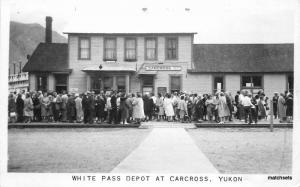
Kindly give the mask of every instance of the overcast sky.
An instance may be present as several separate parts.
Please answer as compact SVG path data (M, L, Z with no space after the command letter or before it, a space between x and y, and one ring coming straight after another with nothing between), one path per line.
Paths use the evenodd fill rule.
M197 0L182 0L180 1L168 0L71 0L9 0L11 7L11 20L27 23L38 23L45 26L45 16L53 16L53 29L61 33L68 30L74 21L74 18L90 18L94 27L117 28L118 23L115 20L119 18L123 24L127 22L132 22L137 24L143 21L139 15L146 14L154 18L153 20L159 22L161 17L174 17L182 22L186 22L192 25L191 32L197 32L195 39L195 43L286 43L293 42L294 36L294 18L296 3L294 0ZM189 21L184 21L185 17L180 15L189 15ZM142 8L147 8L146 13L142 11ZM158 27L164 27L163 23L157 26ZM77 24L77 28L80 29L81 24ZM185 11L186 7L189 11Z

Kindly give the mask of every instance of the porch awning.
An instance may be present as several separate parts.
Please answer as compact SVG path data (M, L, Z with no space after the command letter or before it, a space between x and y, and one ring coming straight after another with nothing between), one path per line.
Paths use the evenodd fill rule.
M82 71L87 72L117 72L115 71L119 72L121 71L122 72L136 72L136 70L135 68L131 66L127 66L122 64L101 64L101 67L99 67L100 65L95 66L91 66L83 68Z

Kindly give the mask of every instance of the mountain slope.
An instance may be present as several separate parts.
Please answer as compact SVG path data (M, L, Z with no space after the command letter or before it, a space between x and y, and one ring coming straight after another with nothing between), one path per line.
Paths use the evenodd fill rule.
M13 63L17 63L16 68L16 73L18 73L19 69L19 63L21 60L22 64L22 68L28 60L26 58L27 54L31 55L39 43L45 41L45 28L42 26L38 24L26 24L13 21L10 22L10 23L10 27L9 60L10 74L14 73L13 72ZM66 43L67 39L66 38L55 31L53 31L52 34L52 41L56 43Z

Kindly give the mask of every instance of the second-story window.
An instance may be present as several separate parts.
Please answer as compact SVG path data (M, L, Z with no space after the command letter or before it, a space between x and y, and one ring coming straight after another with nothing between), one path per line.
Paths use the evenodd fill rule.
M90 59L91 54L90 53L90 38L79 38L79 59Z
M106 38L104 41L104 60L109 61L115 61L117 60L116 49L116 39L114 38Z
M178 58L178 39L176 38L167 38L166 41L166 59L173 60Z
M156 60L157 58L157 50L156 45L157 47L156 39L154 38L146 38L145 41L145 59L148 60Z
M132 38L129 38L125 39L125 60L128 61L135 61L136 59L136 39Z

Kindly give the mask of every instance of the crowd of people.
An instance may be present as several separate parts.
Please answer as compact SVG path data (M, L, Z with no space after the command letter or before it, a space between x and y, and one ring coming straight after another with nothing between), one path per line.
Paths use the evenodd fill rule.
M120 92L113 91L104 93L103 91L98 94L92 91L88 91L82 94L62 92L63 93L35 91L29 92L23 91L19 93L10 93L8 99L8 113L10 122L28 123L33 122L58 122L99 124L103 123L118 124L138 123L139 124L143 121L155 120L159 121L163 120L167 121L190 122L208 121L222 124L235 118L249 124L253 124L258 122L258 120L266 120L270 114L270 102L273 106L273 114L274 118L279 118L281 122L292 122L293 114L293 95L288 92L279 94L275 92L271 102L267 96L261 91L254 95L247 91L238 91L235 96L228 92L218 92L214 94L191 94L183 92L178 92L162 94L160 93L156 96L152 93L148 93L143 95L139 93L133 94L127 94Z

